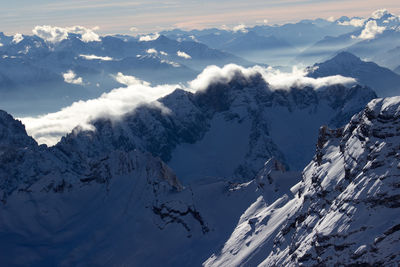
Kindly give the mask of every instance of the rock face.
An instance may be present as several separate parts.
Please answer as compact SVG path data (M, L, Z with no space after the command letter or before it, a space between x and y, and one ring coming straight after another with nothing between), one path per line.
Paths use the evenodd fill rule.
M134 149L147 151L160 158L171 166L183 182L188 182L205 177L233 178L242 181L252 179L263 166L264 162L273 156L292 170L302 170L312 157L319 127L324 124L334 127L342 126L350 120L351 116L358 112L372 99L376 97L375 93L367 87L355 86L350 89L339 84L316 90L310 87L300 88L292 88L288 90L272 90L260 75L247 76L239 71L228 82L217 81L212 83L204 90L193 93L178 89L174 92L158 101L166 108L162 110L149 106L144 106L125 116L116 122L102 119L93 122L96 131L77 131L63 139L58 146L68 151L70 146L83 147L90 153L96 154L100 151L111 151L117 149L127 151Z
M279 194L281 184L272 179L268 185L261 187L261 183L251 181L244 184L235 184L228 181L214 179L184 187L169 166L149 153L136 150L109 149L93 146L91 136L73 133L61 143L55 147L38 146L26 133L22 124L3 111L1 117L1 146L4 152L0 154L0 258L0 264L6 266L48 266L55 265L70 266L84 263L90 265L115 265L154 266L199 265L215 250L217 245L228 237L238 217L259 195L265 194L270 197ZM297 173L292 173L286 182L295 181Z
M2 147L13 147L0 155L0 263L6 266L25 265L36 266L89 264L93 265L182 266L192 265L219 266L245 266L362 264L389 265L399 261L399 201L400 97L373 100L343 128L332 130L324 126L320 129L315 157L302 173L288 171L278 158L271 158L259 168L254 179L239 183L214 177L204 177L184 186L166 163L156 156L138 150L137 144L148 145L141 135L125 135L136 129L152 140L161 140L164 135L180 146L182 141L198 138L199 131L193 130L205 128L204 139L212 126L211 118L223 113L222 121L228 121L235 113L245 121L247 117L238 112L257 99L276 107L299 111L302 103L315 103L314 95L320 95L320 103L326 101L340 110L331 121L336 123L337 114L349 114L354 108L354 102L347 102L354 95L369 96L371 91L361 87L345 88L340 86L327 88L323 91L299 90L268 92L269 99L256 94L254 98L243 98L263 88L242 80L248 87L233 83L228 87L195 94L179 91L161 100L172 111L165 116L157 109L145 106L135 114L128 115L115 125L105 119L95 122L97 132L87 132L77 129L54 147L39 146L27 136L22 125L6 113L2 112ZM172 128L186 134L168 136ZM183 109L173 109L174 103ZM18 142L12 136L19 136Z
M400 192L399 187L400 167L399 163L400 135L400 97L372 100L363 111L354 117L343 129L331 130L322 126L318 140L316 156L304 170L302 181L291 189L293 197L286 195L268 206L262 196L243 214L235 230L220 252L216 253L205 262L206 266L258 265L263 266L325 266L342 265L395 266L400 260L400 231L399 224Z
M27 135L24 125L19 121L15 120L12 116L5 112L0 110L0 153L6 149L9 148L9 149L14 148L14 149L28 147L36 146L36 142L32 138Z

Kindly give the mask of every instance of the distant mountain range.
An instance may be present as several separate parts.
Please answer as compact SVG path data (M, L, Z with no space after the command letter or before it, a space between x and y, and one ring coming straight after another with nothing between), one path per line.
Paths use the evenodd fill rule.
M308 68L308 76L313 78L337 75L341 75L356 78L359 83L373 88L379 97L395 96L400 95L400 75L397 74L389 69L380 66L372 62L366 62L348 52L341 52L329 60L322 63L318 63Z
M374 13L371 17L366 19L358 18L345 18L340 19L335 23L344 24L353 24L359 26L353 30L339 35L327 35L322 39L306 49L296 56L296 61L300 63L311 64L322 60L326 60L331 57L339 51L348 51L364 59L373 61L385 67L392 69L398 66L399 57L396 49L400 39L400 17L384 11L380 13Z
M254 65L254 64L231 54L210 48L205 45L191 41L180 42L161 36L151 41L140 41L136 39L124 40L118 37L109 36L101 37L99 41L85 42L81 40L79 35L70 34L68 38L56 43L46 41L37 36L22 36L23 39L16 43L12 41L12 37L0 34L0 96L0 106L18 114L39 114L45 112L54 111L75 101L97 97L103 93L121 85L113 78L119 72L139 78L155 84L174 83L180 83L194 79L201 70L209 65L215 65L222 66L229 63L235 63L246 66ZM67 81L62 75L71 71L74 77ZM26 101L24 107L29 102L30 110L25 109L19 105L22 100Z

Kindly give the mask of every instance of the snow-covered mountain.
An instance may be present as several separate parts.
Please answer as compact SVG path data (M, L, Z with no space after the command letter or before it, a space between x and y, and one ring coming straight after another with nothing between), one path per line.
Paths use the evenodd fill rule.
M304 170L302 181L291 188L291 194L286 194L270 205L261 195L241 217L234 231L221 250L212 255L203 265L208 266L326 266L342 265L349 266L395 266L400 262L399 193L398 179L400 174L399 156L400 132L399 124L400 118L400 97L372 100L363 111L352 118L351 122L343 128L332 130L326 127L321 128L315 157Z
M351 116L361 110L376 95L371 89L357 85L350 88L339 84L327 86L318 89L300 84L296 87L285 89L276 89L269 86L258 71L248 75L243 69L233 66L226 66L222 71L232 70L228 77L216 76L205 88L194 93L178 89L158 101L165 108L161 109L151 106L142 106L114 121L113 119L100 119L92 121L95 130L79 131L62 139L59 146L69 150L69 146L83 147L95 154L100 150L112 151L116 149L128 151L134 149L150 152L159 157L173 168L182 181L187 182L203 177L237 178L238 180L251 179L259 170L268 158L274 157L293 170L302 170L312 157L314 152L314 145L320 125L342 126L350 120Z
M39 146L26 134L23 125L5 112L1 112L0 123L1 143L0 150L0 249L0 263L5 266L102 265L158 266L199 265L214 251L218 249L218 244L228 238L239 216L260 194L271 200L300 178L296 172L286 172L280 163L272 159L264 166L262 178L242 184L238 184L218 179L204 180L188 186L183 186L171 169L164 162L147 152L114 150L110 152L103 150L91 151L81 144L85 141L77 135L75 144L71 133L69 146L61 144L51 148Z
M275 159L267 160L254 179L243 183L234 183L220 179L207 179L187 185L179 180L170 167L147 152L99 149L94 152L88 142L97 142L95 135L84 138L76 131L54 147L38 146L25 132L23 125L3 111L0 117L1 148L0 161L1 194L0 213L0 262L5 266L96 265L171 266L203 265L207 266L262 265L372 264L387 265L398 263L399 198L397 180L399 173L399 135L400 97L373 100L343 128L334 131L322 126L318 139L316 155L300 176L299 172L287 172L282 164Z
M348 52L340 52L331 59L324 62L315 64L311 67L308 68L309 72L308 76L316 78L317 77L322 77L336 75L346 75L357 79L359 83L370 87L374 89L378 96L382 97L395 96L400 95L400 76L389 69L380 66L372 62L366 62Z

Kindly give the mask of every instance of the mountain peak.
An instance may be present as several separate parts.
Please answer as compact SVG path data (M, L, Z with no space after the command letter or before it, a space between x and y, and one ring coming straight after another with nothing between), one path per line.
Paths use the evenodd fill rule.
M325 77L335 75L340 75L355 78L358 83L365 85L374 89L379 97L397 96L400 89L400 76L389 69L380 66L373 62L367 62L362 60L353 54L346 51L342 51L332 58L324 62L315 64L311 67L308 68L308 76L315 78Z
M331 61L340 62L362 62L362 60L358 57L351 53L346 51L341 51L332 58Z
M4 111L0 110L0 148L9 147L14 148L18 148L22 147L33 146L37 144L32 138L28 136L24 126L19 120L15 120L11 115Z

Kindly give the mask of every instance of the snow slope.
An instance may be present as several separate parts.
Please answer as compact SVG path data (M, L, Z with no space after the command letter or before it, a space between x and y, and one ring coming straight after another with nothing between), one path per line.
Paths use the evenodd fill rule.
M210 179L183 186L169 167L163 162L147 153L135 150L125 151L89 150L81 144L86 140L73 141L70 135L69 145L61 144L54 147L39 146L27 136L21 123L2 111L1 132L8 131L20 136L22 141L18 146L12 138L3 138L2 147L8 147L7 153L0 154L0 250L0 265L5 266L97 266L101 265L132 266L177 266L200 265L232 231L239 216L260 194L271 200L299 177L299 173L285 172L283 166L275 160L270 160L264 167L266 177L240 184L220 179Z
M335 131L322 126L319 136L316 155L309 165L304 169L302 181L290 189L294 196L284 195L269 206L261 196L251 205L241 217L234 231L221 250L213 254L203 265L208 266L230 266L234 265L253 266L294 266L303 265L310 266L359 265L396 266L400 259L399 232L399 193L398 178L400 174L399 155L400 133L400 97L372 100L362 112L354 116L349 124Z

